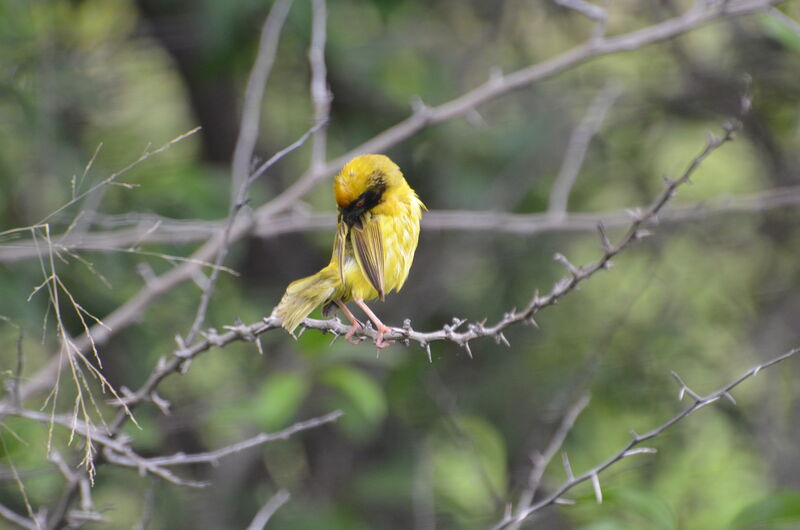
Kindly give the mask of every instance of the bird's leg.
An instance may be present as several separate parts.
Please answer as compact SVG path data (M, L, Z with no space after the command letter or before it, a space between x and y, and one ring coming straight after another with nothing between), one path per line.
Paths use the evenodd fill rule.
M373 312L365 303L362 299L355 297L353 299L358 306L363 310L375 325L377 330L377 336L375 344L379 349L385 348L394 343L394 341L384 341L382 336L386 333L391 332L391 328L382 323L378 317Z
M335 302L345 315L349 319L351 323L351 328L346 334L344 338L348 342L352 344L359 344L360 342L354 341L352 337L355 332L362 329L363 327L359 320L358 320L341 300L336 300Z

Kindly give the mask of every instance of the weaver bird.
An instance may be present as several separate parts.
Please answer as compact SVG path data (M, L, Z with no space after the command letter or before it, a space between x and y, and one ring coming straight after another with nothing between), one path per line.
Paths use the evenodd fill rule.
M282 318L282 326L291 333L316 307L323 305L323 315L329 317L339 308L353 325L344 338L353 344L352 335L363 326L345 305L353 300L376 326L377 336L375 343L378 348L384 348L393 342L384 340L384 334L390 331L365 303L365 300L382 299L393 290L399 291L408 276L418 242L420 218L425 207L403 176L398 166L385 155L369 154L359 156L348 162L334 179L334 194L339 210L337 229L330 263L317 274L291 282L274 312Z

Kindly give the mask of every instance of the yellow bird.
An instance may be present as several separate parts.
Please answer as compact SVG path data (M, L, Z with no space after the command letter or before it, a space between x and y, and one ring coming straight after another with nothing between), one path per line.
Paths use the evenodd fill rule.
M353 300L366 314L377 328L376 346L383 349L393 342L382 339L389 330L363 301L378 298L383 300L386 294L393 290L399 291L408 276L418 242L419 225L424 205L404 178L398 166L385 155L367 154L356 157L346 164L334 180L334 193L339 211L337 230L330 263L317 274L291 282L274 312L282 318L282 326L291 333L317 306L323 305L323 313L327 318L339 307L353 325L345 337L350 343L354 332L362 327L345 304Z

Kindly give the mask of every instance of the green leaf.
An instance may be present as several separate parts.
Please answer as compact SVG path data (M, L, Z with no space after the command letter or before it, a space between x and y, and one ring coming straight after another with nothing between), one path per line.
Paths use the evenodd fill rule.
M275 430L284 426L294 415L309 391L309 382L304 375L294 372L284 372L272 375L266 379L258 393L252 410L255 421L265 430Z
M729 527L736 529L774 529L777 525L796 528L800 525L800 491L784 491L771 494L764 499L751 504L740 511L733 520Z
M457 416L435 428L428 440L430 450L434 491L438 499L443 502L442 507L451 511L457 516L472 518L491 515L496 509L495 497L504 498L506 479L506 452L503 439L494 427L480 417Z
M370 436L385 417L387 412L386 398L382 388L371 378L358 369L343 365L339 365L325 370L320 377L321 382L338 391L342 399L338 406L344 410L344 417L336 424L352 437L363 439Z

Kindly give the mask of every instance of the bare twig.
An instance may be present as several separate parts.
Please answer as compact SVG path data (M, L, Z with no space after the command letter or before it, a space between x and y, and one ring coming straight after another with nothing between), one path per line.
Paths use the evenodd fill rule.
M281 489L272 497L267 501L263 507L259 510L254 518L248 526L246 530L262 530L277 511L281 507L290 499L290 495L288 491Z
M566 216L569 195L576 181L586 155L591 139L597 134L608 111L621 93L621 89L615 82L605 87L591 102L581 123L572 131L563 162L551 191L548 208L548 213L557 218Z
M523 511L517 513L512 517L505 517L493 528L497 529L506 528L514 522L521 522L550 505L554 504L562 495L579 484L589 480L593 482L596 496L601 499L598 475L605 470L620 461L633 455L654 453L654 449L638 447L642 443L657 437L692 413L729 395L732 390L746 380L757 375L760 371L782 362L800 353L800 348L795 348L766 362L750 368L739 377L706 396L697 396L690 405L657 427L643 434L632 432L631 439L617 452L608 459L578 476L569 476L565 482L544 498Z

